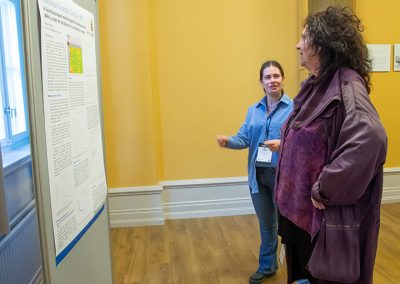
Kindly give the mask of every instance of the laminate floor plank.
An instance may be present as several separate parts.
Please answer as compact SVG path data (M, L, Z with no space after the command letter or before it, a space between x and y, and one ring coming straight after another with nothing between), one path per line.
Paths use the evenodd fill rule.
M258 221L255 215L173 220L166 220L164 225L160 226L125 228L116 228L111 230L114 284L239 284L248 283L248 277L257 269L258 263L259 236ZM395 284L400 283L400 204L384 204L382 208L380 233L379 242L374 274L374 284ZM283 267L278 270L277 274L264 282L271 284L286 284L286 269Z

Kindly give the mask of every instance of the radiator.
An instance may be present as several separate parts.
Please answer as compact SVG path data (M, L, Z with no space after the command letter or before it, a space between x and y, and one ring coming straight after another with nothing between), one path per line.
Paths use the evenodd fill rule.
M37 283L41 282L41 260L39 236L37 226L36 211L34 207L0 242L0 284L22 284Z

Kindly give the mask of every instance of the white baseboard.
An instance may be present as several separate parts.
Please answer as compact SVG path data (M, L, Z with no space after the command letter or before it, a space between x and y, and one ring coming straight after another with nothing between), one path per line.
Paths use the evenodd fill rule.
M122 188L115 188L109 189L108 200L109 201L110 223L111 227L129 227L151 225L160 225L164 224L164 218L161 200L162 188L161 186L146 186L142 187Z
M194 218L253 214L254 212L249 192L247 177L238 177L236 178L220 178L216 179L167 181L160 184L163 186L163 201L164 215L166 219L175 219Z
M383 188L382 203L399 203L400 201L400 168L388 168L384 170L384 181Z
M128 227L152 225L163 225L165 219L179 219L254 214L254 209L251 200L247 181L247 177L200 179L168 181L161 182L158 186L137 187L125 188L111 188L108 195L109 201L111 227ZM400 202L400 168L389 168L384 170L384 186L383 190L382 203L396 203Z
M247 177L239 177L235 178L230 178L182 180L161 182L159 186L142 187L120 188L110 188L108 194L110 213L110 223L111 227L127 227L151 225L163 225L165 219L178 219L253 214L254 211L250 197L247 181Z

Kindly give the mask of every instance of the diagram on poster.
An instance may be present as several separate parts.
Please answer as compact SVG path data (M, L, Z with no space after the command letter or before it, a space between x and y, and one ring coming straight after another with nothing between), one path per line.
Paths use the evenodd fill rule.
M68 61L69 65L69 73L72 74L83 74L83 66L82 51L82 47L79 39L77 39L73 40L71 36L67 36L68 40L67 42L69 59Z
M46 143L54 239L57 266L89 228L103 209L107 191L104 167L101 128L100 122L94 25L94 15L69 0L38 0L41 22L41 39L43 95L46 136Z

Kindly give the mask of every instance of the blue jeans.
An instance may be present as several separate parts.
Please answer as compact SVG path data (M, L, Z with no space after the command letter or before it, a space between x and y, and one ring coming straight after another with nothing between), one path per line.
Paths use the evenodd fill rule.
M256 175L259 191L259 193L252 193L251 196L254 208L259 221L261 241L259 256L259 263L258 272L265 274L274 273L277 269L277 246L278 242L277 231L278 224L277 209L274 199L275 168L268 168L256 167Z
M306 279L300 279L302 280L297 280L297 284L310 284L310 282Z

